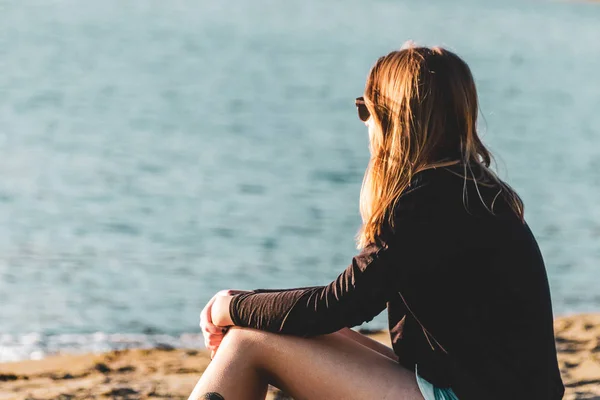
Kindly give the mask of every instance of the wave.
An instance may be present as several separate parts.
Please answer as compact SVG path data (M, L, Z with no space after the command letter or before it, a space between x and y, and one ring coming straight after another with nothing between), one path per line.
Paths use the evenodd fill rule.
M31 359L36 360L52 355L61 354L100 353L113 350L160 348L166 349L173 348L184 348L205 349L204 340L201 334L184 333L178 336L163 334L116 334L98 332L90 334L62 334L52 335L36 333L31 333L20 335L0 334L0 362L18 361Z

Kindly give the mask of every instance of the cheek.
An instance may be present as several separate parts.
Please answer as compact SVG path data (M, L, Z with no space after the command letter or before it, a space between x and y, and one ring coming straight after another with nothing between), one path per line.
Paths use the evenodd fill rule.
M375 141L379 140L380 135L374 122L373 122L371 118L368 122L367 127L368 125L368 131L369 141L371 145L372 147L374 142Z
M371 118L366 122L366 124L368 129L369 139L371 140L373 139L374 131L374 124Z
M369 149L372 155L373 145L373 135L372 130L370 127L368 130L368 139Z

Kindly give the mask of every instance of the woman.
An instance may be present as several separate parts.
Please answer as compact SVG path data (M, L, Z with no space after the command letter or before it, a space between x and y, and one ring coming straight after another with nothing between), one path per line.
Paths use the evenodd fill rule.
M285 290L228 291L217 293L201 313L201 326L213 358L190 398L219 400L264 399L268 383L279 387L296 399L465 399L561 399L564 391L557 363L550 296L544 264L535 240L523 218L523 205L518 195L489 169L491 156L477 135L478 99L470 67L455 54L444 49L409 46L380 58L370 71L363 96L356 101L360 119L368 125L371 158L364 179L359 202L363 223L357 238L361 251L337 280L326 286ZM370 320L387 307L393 351L347 328Z

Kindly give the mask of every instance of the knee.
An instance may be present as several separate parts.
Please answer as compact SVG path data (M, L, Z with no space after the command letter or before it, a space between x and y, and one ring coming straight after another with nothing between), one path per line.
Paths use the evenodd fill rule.
M258 346L263 340L264 333L263 332L247 328L231 327L223 339L221 346L231 347L235 349L236 352L244 352L245 354L256 351L259 346Z

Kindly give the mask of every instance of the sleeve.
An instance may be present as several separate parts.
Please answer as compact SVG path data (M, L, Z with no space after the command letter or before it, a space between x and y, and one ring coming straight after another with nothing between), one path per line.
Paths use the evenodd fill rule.
M335 332L344 327L352 327L372 319L386 308L389 295L389 249L384 245L372 245L367 247L352 259L351 265L332 282L327 286L282 290L259 290L234 296L231 302L230 309L231 318L236 326L248 327L265 331L303 336L313 336Z

